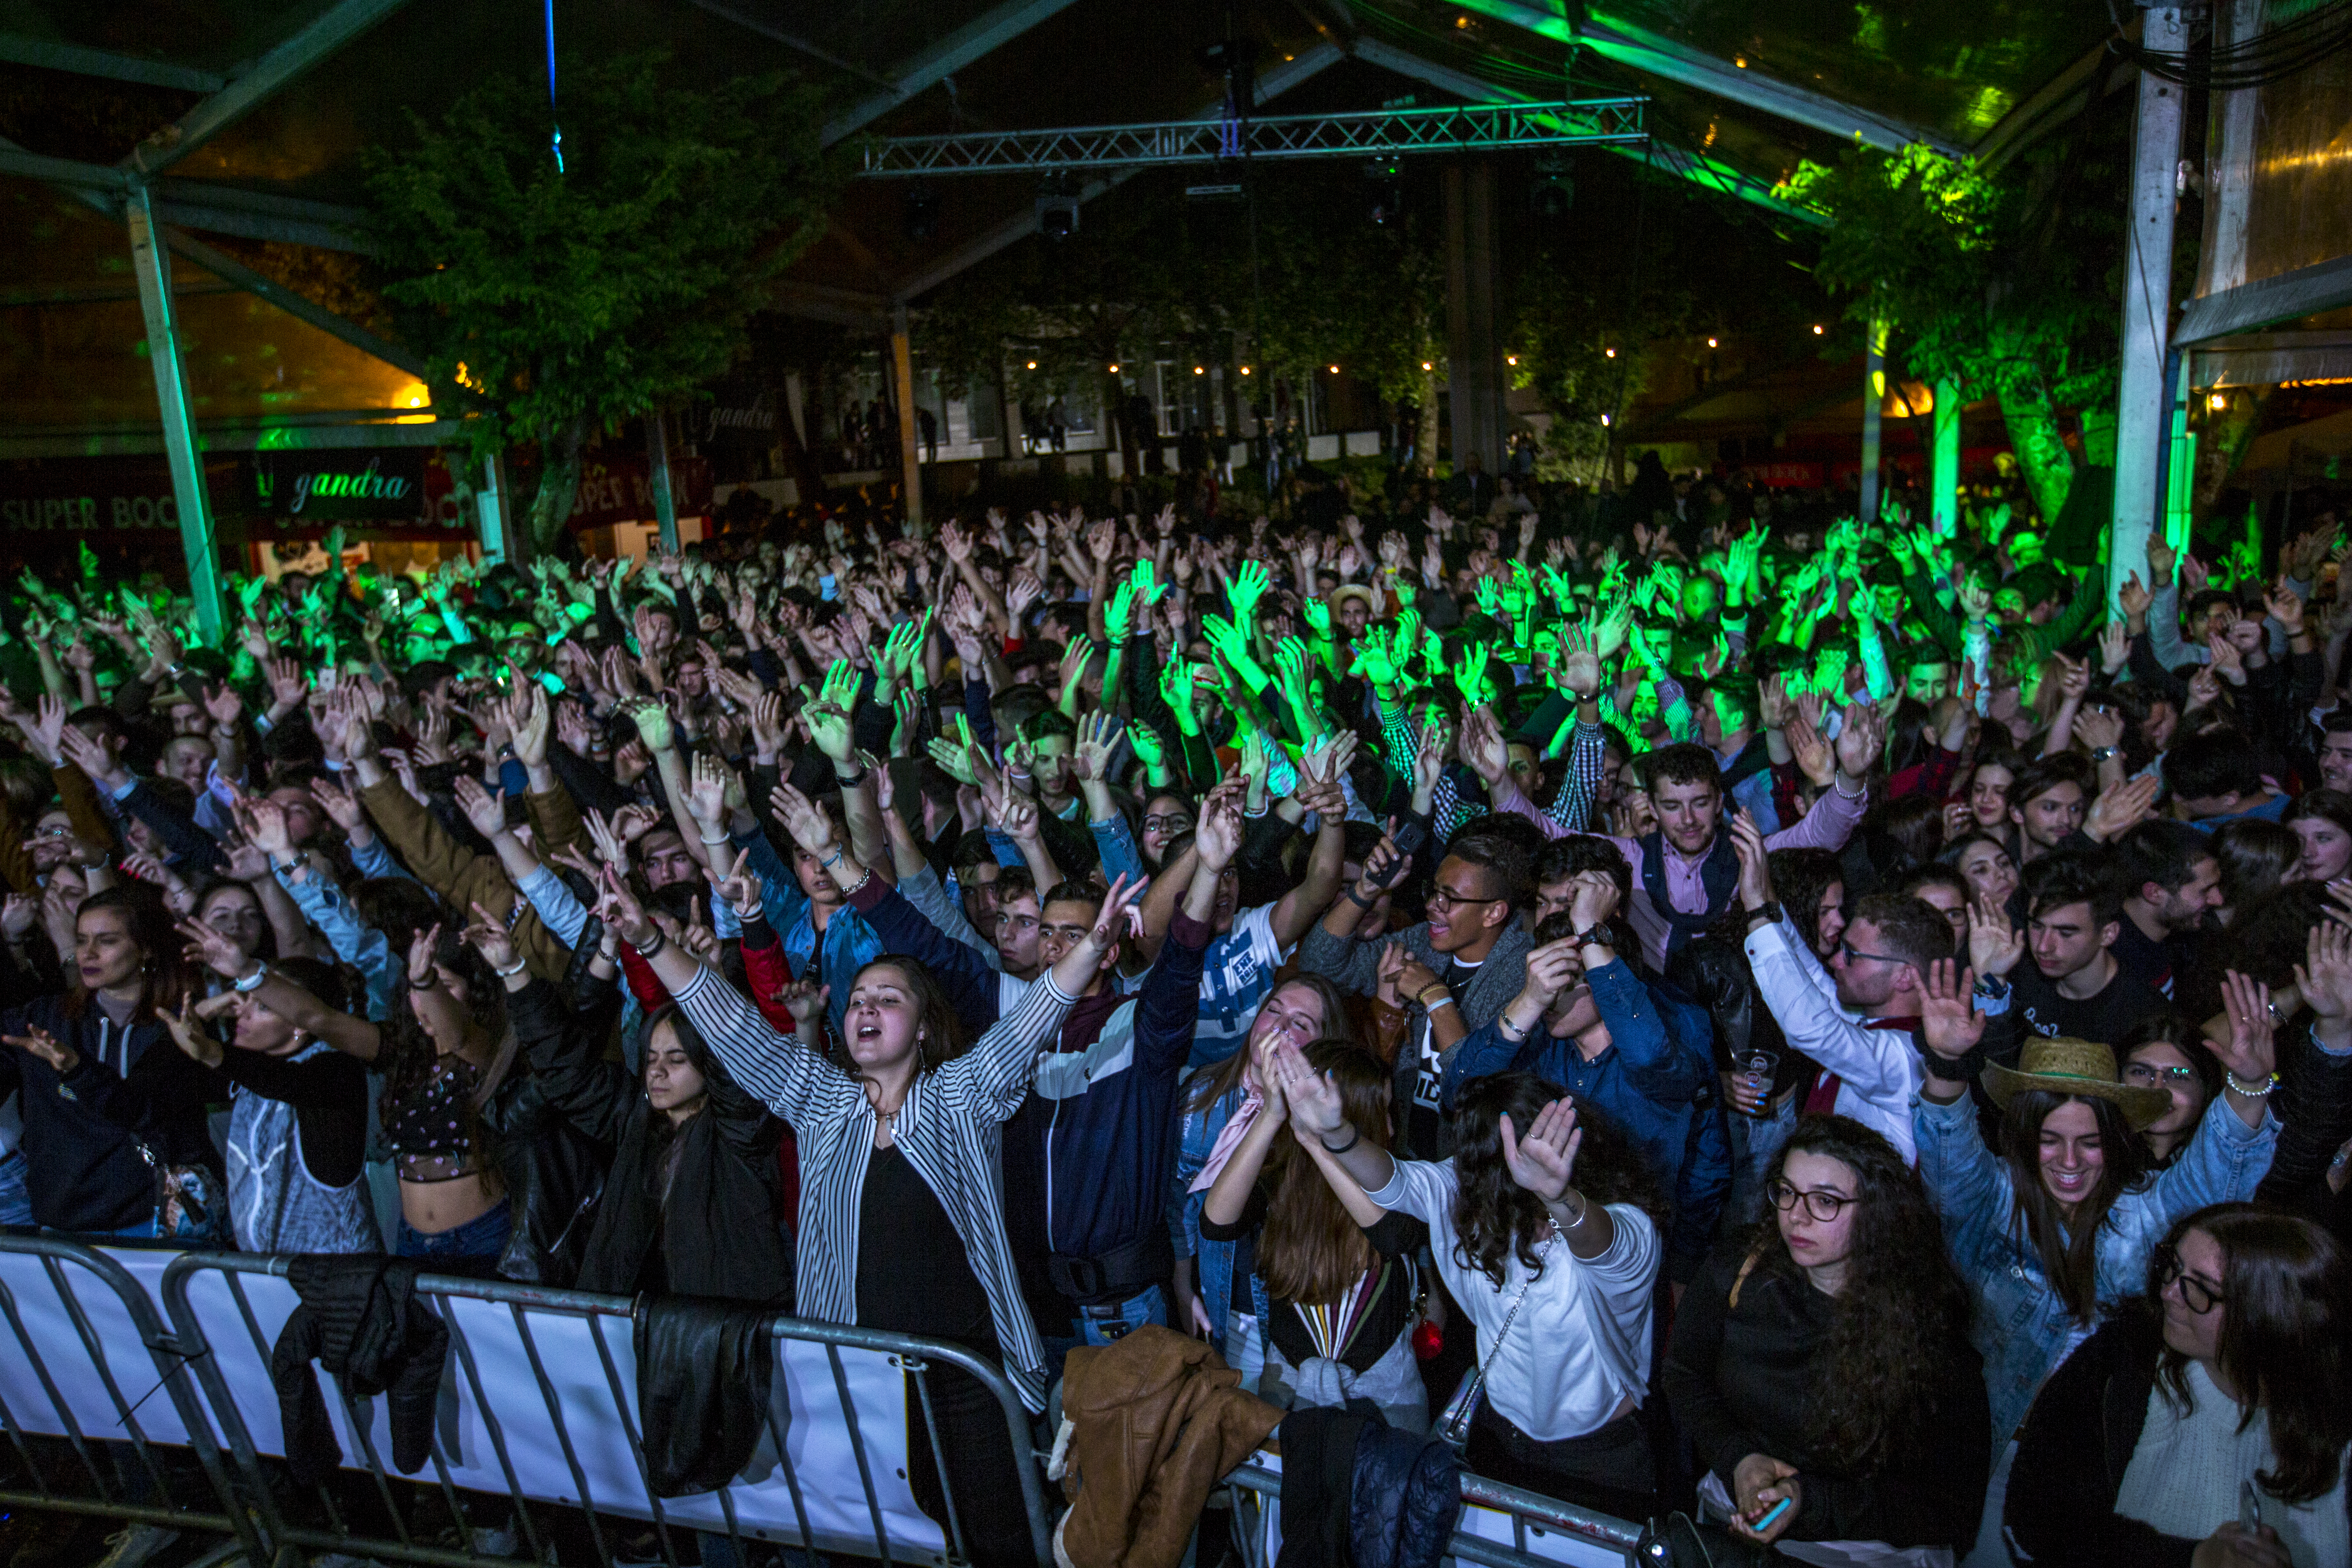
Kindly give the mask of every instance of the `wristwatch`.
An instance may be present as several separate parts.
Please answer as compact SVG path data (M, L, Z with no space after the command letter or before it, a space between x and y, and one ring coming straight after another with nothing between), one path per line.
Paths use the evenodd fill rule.
M1774 924L1780 923L1783 918L1783 910L1779 900L1769 900L1757 909L1748 911L1750 921L1761 919Z
M2113 746L2102 746L2095 749L2090 752L2090 756L2095 764L2103 763L2117 755L2119 748Z

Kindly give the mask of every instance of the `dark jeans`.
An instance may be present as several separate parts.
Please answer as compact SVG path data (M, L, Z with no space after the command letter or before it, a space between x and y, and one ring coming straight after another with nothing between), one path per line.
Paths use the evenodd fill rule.
M955 1515L963 1531L964 1554L974 1568L1036 1568L1017 1465L1034 1462L1015 1453L1002 1405L982 1384L960 1369L935 1362L926 1375L940 1451L945 1458ZM951 1550L954 1539L919 1396L912 1373L908 1375L906 1391L908 1479L913 1497L925 1514L940 1524Z
M504 1250L511 1233L510 1200L501 1199L494 1207L471 1221L445 1231L431 1233L417 1232L403 1217L398 1223L393 1255L404 1258L452 1263L471 1262L494 1265ZM461 1268L450 1272L469 1272Z
M1465 1458L1470 1470L1489 1479L1637 1522L1648 1520L1656 1511L1654 1463L1650 1439L1638 1410L1580 1437L1539 1441L1520 1431L1482 1400L1475 1415Z

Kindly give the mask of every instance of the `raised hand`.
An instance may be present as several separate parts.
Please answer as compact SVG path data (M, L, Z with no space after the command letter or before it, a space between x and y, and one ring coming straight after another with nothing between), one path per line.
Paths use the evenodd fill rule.
M2305 963L2294 967L2294 983L2325 1032L2332 1035L2342 1034L2347 1021L2352 1021L2352 930L2331 919L2317 925L2307 933Z
M1501 1118L1499 1127L1506 1166L1516 1184L1545 1204L1559 1202L1572 1184L1574 1163L1582 1141L1572 1100L1565 1097L1547 1103L1522 1134L1516 1130L1507 1113Z
M2099 842L2112 842L2133 826L2155 815L2155 804L2162 781L2151 773L2140 778L2125 780L2101 790L2086 814L2083 830L2086 837Z
M2005 977L2024 956L2026 943L2024 933L2014 927L2001 905L1981 898L1972 899L1969 946L1969 962L1975 974Z
M461 934L462 941L475 948L494 971L506 971L515 967L519 960L509 932L504 922L490 914L478 900L469 904L472 919Z
M2224 973L2222 997L2231 1032L2226 1043L2207 1038L2206 1045L2225 1067L2235 1089L2243 1086L2242 1092L2256 1094L2263 1092L2275 1068L2275 1020L2273 1016L2269 986L2252 977L2230 969Z
M453 796L470 825L486 838L494 838L506 830L505 791L491 794L477 778L461 774L452 784Z
M835 834L830 817L800 791L787 783L779 785L772 797L772 812L801 848L822 858L835 848Z
M720 897L726 900L740 917L749 920L761 910L761 884L757 873L748 869L749 850L738 850L731 867L723 876L714 868L707 870L706 875Z
M1845 721L1834 747L1840 771L1849 779L1864 781L1882 753L1885 727L1885 716L1875 702L1855 702L1845 709Z
M1981 1040L1986 1020L1974 1005L1975 973L1948 959L1932 962L1926 978L1921 1012L1923 1038L1929 1051L1948 1061L1962 1058Z
M1491 790L1499 788L1508 771L1507 743L1491 706L1482 702L1469 710L1464 721L1459 747L1463 761L1480 775Z
M235 979L242 976L252 962L248 954L227 937L200 920L191 917L175 922L175 929L189 942L184 954L191 962L202 964L226 978Z
M1738 868L1738 891L1743 908L1752 912L1770 902L1773 897L1764 837L1753 817L1742 809L1732 814L1728 829Z
M179 1013L175 1015L159 1007L153 1008L153 1016L165 1028L183 1053L207 1068L217 1068L225 1058L225 1048L207 1030L200 1026L194 1014L194 997L190 994L183 997Z

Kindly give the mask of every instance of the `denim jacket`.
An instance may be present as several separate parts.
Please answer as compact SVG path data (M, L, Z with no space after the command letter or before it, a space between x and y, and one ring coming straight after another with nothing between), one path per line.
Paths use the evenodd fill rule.
M1983 1359L1996 1447L2015 1435L2043 1381L2095 1324L2078 1324L2050 1283L2016 1210L2008 1166L1981 1142L1974 1103L1965 1097L1948 1104L1915 1100L1914 1115L1919 1169L1943 1220L1947 1246L1976 1300L1970 1338ZM2144 1290L2149 1253L2176 1219L2210 1204L2251 1199L2271 1162L2281 1125L2266 1109L2261 1128L2249 1130L2224 1097L2217 1096L2177 1163L2116 1199L2103 1221L2095 1253L2095 1292L2102 1308Z
M1191 1184L1205 1166L1220 1133L1243 1103L1244 1090L1239 1084L1208 1106L1195 1110L1190 1106L1190 1082L1178 1089L1178 1152L1170 1181L1168 1220L1176 1255L1195 1259L1194 1285L1213 1329L1212 1342L1223 1356L1234 1353L1227 1331L1234 1276L1244 1243L1203 1240L1199 1228L1207 1194L1190 1192ZM1262 1324L1271 1313L1271 1300L1264 1283L1252 1269L1250 1288L1255 1315Z

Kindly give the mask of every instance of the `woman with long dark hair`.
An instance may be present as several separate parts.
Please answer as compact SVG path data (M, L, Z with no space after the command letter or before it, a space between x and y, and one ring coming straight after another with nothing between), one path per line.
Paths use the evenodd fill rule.
M150 884L130 881L89 896L75 908L66 989L0 1013L0 1035L14 1050L0 1053L0 1102L20 1088L26 1188L36 1224L58 1230L192 1240L226 1240L225 1207L204 1109L226 1089L218 1079L167 1044L157 1014L176 1014L195 988L161 894Z
M2151 1176L2138 1132L2173 1107L2166 1089L2124 1083L2108 1045L2071 1039L2029 1038L2013 1070L1991 1062L1980 1066L1984 1090L2002 1113L1999 1154L1985 1147L1967 1081L1985 1020L1972 1010L1969 975L1947 961L1935 964L1923 1006L1924 1079L1913 1117L1919 1168L1943 1218L1954 1261L1977 1298L1971 1337L1983 1358L1998 1458L1975 1561L1997 1562L1998 1502L2014 1450L2010 1442L2041 1384L2117 1301L2136 1289L2152 1246L2179 1216L2212 1203L2250 1199L2269 1167L2280 1131L2267 1106L2275 1054L2266 988L2235 974L2227 988L2232 1038L2207 1044L2224 1066L2226 1092L2213 1100L2184 1152Z
M2352 1255L2315 1224L2233 1202L2207 1207L2177 1219L2149 1256L2144 1297L2090 1338L2051 1378L2026 1421L2007 1501L2006 1524L2021 1560L2045 1563L2192 1564L2196 1568L2305 1568L2352 1562L2346 1490L2347 1447L2352 1447Z
M1920 1178L1881 1135L1843 1116L1811 1115L1800 1120L1769 1179L1769 1216L1722 1245L1684 1296L1660 1373L1661 1387L1709 1471L1699 1491L1710 1512L1751 1541L1874 1542L1895 1548L1954 1548L1971 1541L1990 1457L1990 1417L1978 1356L1968 1348L1969 1295L1944 1249L1942 1227Z
M1286 1041L1276 1048L1276 1074L1297 1134L1318 1139L1343 1177L1381 1208L1412 1215L1431 1226L1438 1272L1475 1325L1481 1379L1465 1458L1479 1474L1629 1518L1654 1512L1656 1472L1641 1414L1651 1355L1653 1301L1662 1252L1654 1194L1624 1136L1588 1108L1572 1105L1531 1074L1511 1072L1479 1079L1464 1089L1449 1121L1455 1154L1444 1162L1398 1161L1362 1134L1338 1084Z
M1232 1142L1193 1184L1202 1186L1198 1227L1204 1243L1254 1242L1255 1270L1231 1304L1232 1315L1254 1318L1263 1335L1263 1370L1246 1384L1276 1405L1335 1405L1360 1396L1375 1403L1391 1426L1419 1432L1426 1427L1425 1393L1410 1340L1418 1280L1411 1259L1427 1235L1420 1222L1380 1209L1343 1175L1336 1184L1326 1174L1334 1159L1317 1141L1297 1137L1272 1060L1279 1033L1268 1033L1252 1049L1262 1098ZM1318 1043L1307 1051L1307 1062L1339 1089L1350 1123L1365 1129L1375 1146L1387 1147L1391 1074L1377 1057L1353 1045Z
M520 1046L547 1101L610 1153L611 1163L577 1279L577 1289L616 1294L674 1294L783 1306L789 1302L791 1270L777 1221L779 1123L730 1079L690 1018L672 1004L655 1014L646 1027L640 1074L602 1057L619 1009L615 931L608 925L572 1001L553 983L528 974L503 925L478 918L463 937L502 980ZM746 919L758 913L757 882L738 877L724 887Z
M1029 1095L1039 1049L1052 1037L1117 941L1131 896L1124 878L1112 883L1088 931L976 1042L966 1047L959 1017L940 984L919 961L889 954L859 966L845 1009L840 1057L824 1049L827 989L802 981L784 995L797 1029L782 1035L721 975L668 941L609 869L597 917L636 948L733 1078L796 1131L802 1175L795 1310L805 1318L950 1339L1003 1364L1006 1376L1033 1414L1045 1409L1045 1353L1016 1275L1002 1208L1001 1128ZM1001 1408L977 1379L943 1368L930 1379L931 1405L970 1557L982 1568L1034 1562L1013 1454ZM908 1479L917 1499L938 1518L942 1497L919 1404L909 1394Z

